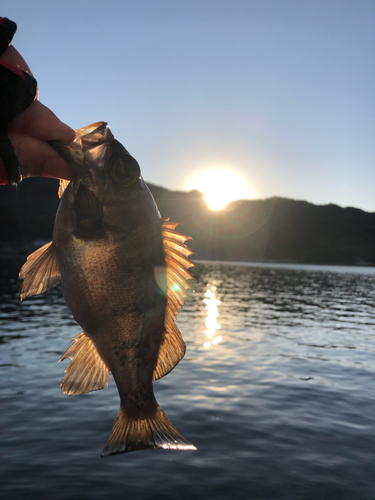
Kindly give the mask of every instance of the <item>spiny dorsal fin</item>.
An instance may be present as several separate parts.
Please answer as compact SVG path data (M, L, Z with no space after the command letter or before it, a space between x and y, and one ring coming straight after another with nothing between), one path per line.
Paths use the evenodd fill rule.
M57 258L57 248L53 242L50 242L37 250L28 257L26 262L21 269L19 276L20 280L24 280L19 290L21 302L22 301L29 297L41 294L59 284L61 278Z
M162 228L163 241L165 254L167 281L167 298L168 302L173 302L178 309L185 303L184 298L188 296L185 290L193 290L189 284L188 280L195 280L187 270L192 267L197 267L188 259L194 252L189 249L184 243L192 238L183 235L175 231L177 224L167 219L163 221Z
M175 231L177 224L166 219L162 222L162 231L165 255L166 269L167 293L167 304L164 327L165 328L164 335L159 351L157 363L154 370L153 379L155 381L169 373L183 357L186 351L186 347L179 330L174 321L179 310L185 303L184 298L188 297L186 290L192 290L187 280L195 280L186 269L193 267L197 267L187 258L194 253L184 243L191 238L185 236Z
M95 346L89 337L83 332L70 341L75 341L64 354L59 361L69 358L72 360L65 370L65 375L61 383L61 387L63 392L68 395L77 395L102 389L107 386L109 377L109 371L106 365L101 358Z

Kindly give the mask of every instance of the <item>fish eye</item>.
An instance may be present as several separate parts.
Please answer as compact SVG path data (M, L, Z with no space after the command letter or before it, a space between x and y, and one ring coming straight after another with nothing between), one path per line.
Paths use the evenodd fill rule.
M137 161L133 157L128 154L124 154L120 155L114 155L113 160L109 166L109 170L111 175L113 179L119 183L124 186L129 186L133 184L140 176L140 168Z

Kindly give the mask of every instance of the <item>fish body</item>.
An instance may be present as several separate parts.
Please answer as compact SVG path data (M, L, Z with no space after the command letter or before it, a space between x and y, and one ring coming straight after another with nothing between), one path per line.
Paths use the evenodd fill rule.
M141 176L138 164L114 138L104 122L80 129L74 146L53 143L55 148L68 162L76 173L62 195L54 226L53 242L31 255L21 271L21 299L43 292L61 281L64 298L74 317L83 329L61 359L71 358L62 383L62 390L70 395L93 391L105 387L111 370L119 392L121 406L111 434L102 456L147 448L195 449L171 424L158 404L153 394L153 381L168 373L185 354L185 344L173 320L189 286L186 280L191 278L186 269L192 266L188 259L191 253L184 244L187 238L174 231L176 224L161 220L155 201Z

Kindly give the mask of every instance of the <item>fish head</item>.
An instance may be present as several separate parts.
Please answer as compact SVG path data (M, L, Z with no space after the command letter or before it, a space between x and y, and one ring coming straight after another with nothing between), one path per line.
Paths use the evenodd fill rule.
M120 142L116 140L106 122L99 122L83 128L77 131L77 137L71 148L77 152L70 156L75 158L74 163L70 158L70 164L75 173L71 183L71 189L74 199L74 209L77 219L78 232L82 235L105 229L126 230L136 225L143 224L160 217L156 204L146 184L142 178L139 164L129 153Z

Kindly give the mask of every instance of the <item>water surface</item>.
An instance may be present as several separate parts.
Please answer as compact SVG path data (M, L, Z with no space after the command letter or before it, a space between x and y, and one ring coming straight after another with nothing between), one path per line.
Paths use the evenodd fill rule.
M72 338L81 331L65 305L59 288L20 304L18 296L17 272L22 262L1 261L0 282L0 345L1 463L0 498L110 499L288 499L374 499L375 427L375 269L315 266L200 263L195 294L180 315L178 324L187 344L187 353L183 361L166 377L155 383L156 397L169 418L182 434L199 448L197 452L150 450L101 459L99 454L106 442L119 406L118 394L112 379L105 390L70 398L61 393L60 384L67 361L56 363Z

